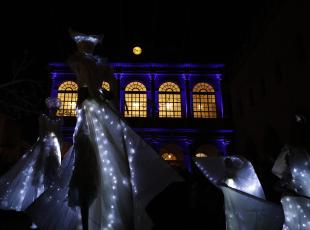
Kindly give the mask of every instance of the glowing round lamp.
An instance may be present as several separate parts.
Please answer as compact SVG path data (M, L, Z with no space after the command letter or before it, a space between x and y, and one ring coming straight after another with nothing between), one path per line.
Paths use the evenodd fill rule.
M133 48L133 53L136 55L140 55L142 52L142 48L138 46L137 46Z

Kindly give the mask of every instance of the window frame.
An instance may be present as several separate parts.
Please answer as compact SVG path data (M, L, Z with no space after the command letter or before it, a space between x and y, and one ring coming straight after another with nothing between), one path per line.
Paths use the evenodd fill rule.
M124 99L123 112L123 116L127 118L140 118L147 117L148 115L148 103L147 90L146 85L139 81L130 81L126 86L124 90ZM134 84L138 85L142 88L139 90L135 90L135 88L132 89L134 90L128 91L128 87ZM130 109L134 106L132 105L128 105L129 103L127 102L132 102L132 103L136 102L139 103L138 109ZM138 102L133 99L137 99L138 97ZM140 104L144 104L144 106L142 105ZM130 101L127 100L130 99Z
M78 98L78 86L76 82L69 80L67 81L65 81L60 84L57 89L57 99L58 97L61 101L61 106L57 111L56 115L62 117L75 117L76 115L76 105ZM67 107L68 103L75 103L75 106L70 105L68 106ZM66 83L67 84L71 84L68 86L66 87ZM62 87L65 87L67 88L62 89ZM68 98L69 98L69 100L65 100ZM73 86L74 87L69 87L69 86ZM70 111L71 112L66 112L66 111Z
M183 106L182 99L182 95L180 86L176 83L171 81L167 81L162 83L161 83L158 89L157 104L158 102L158 117L161 118L182 118L182 104ZM170 112L167 108L163 105L165 104L167 106L168 103L172 103L172 108ZM169 91L167 90L170 84L174 87L171 87ZM161 88L165 87L167 84L168 86L166 89L162 90ZM160 109L164 107L165 109ZM171 98L172 96L172 100L171 102Z
M213 86L207 82L197 82L193 87L191 91L192 100L191 101L192 113L192 117L196 119L213 119L218 118L218 116L217 99L215 90ZM208 108L204 110L199 109L195 110L195 109L199 107L195 105L200 105L200 108ZM202 85L201 87L199 86Z

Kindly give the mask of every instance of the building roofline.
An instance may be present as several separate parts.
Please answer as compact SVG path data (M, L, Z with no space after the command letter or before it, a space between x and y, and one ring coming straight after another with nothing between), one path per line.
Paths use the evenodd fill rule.
M206 75L215 74L218 79L222 77L225 64L218 63L208 64L181 63L141 63L119 62L113 62L109 63L114 70L116 74L121 73L125 73L129 74L132 73L138 74L136 73L165 74L173 72L176 74L191 74ZM51 73L70 73L71 71L68 64L61 62L52 62L48 64Z
M130 68L186 68L197 69L195 68L204 69L221 69L225 67L225 64L221 63L202 64L190 63L141 63L121 62L112 62L110 63L113 67ZM61 62L52 62L48 63L49 67L60 68L65 68L69 67L67 63Z

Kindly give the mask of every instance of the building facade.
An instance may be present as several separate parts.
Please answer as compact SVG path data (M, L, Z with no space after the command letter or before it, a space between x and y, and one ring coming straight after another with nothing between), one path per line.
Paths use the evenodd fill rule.
M193 157L202 157L228 154L227 147L231 142L233 132L230 120L224 117L223 103L221 87L221 79L223 75L224 64L197 65L190 64L131 63L111 63L117 83L119 95L116 106L120 114L133 128L141 136L166 160L173 166L191 170ZM75 76L66 64L52 62L49 66L52 80L51 95L61 99L62 105L58 112L58 116L63 116L65 123L63 130L64 137L66 142L72 142L72 135L75 123L75 111L78 87L75 81ZM110 87L109 82L103 82L102 87L109 91Z

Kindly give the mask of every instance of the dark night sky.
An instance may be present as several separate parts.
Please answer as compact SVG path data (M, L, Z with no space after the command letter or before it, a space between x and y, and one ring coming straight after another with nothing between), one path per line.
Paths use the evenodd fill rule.
M115 0L96 4L90 3L77 3L70 5L60 4L54 1L34 5L13 3L2 8L5 13L0 16L2 27L1 31L5 40L2 47L3 64L1 82L8 81L11 77L11 70L14 63L20 63L26 50L28 57L32 61L29 67L20 73L19 78L33 79L45 82L49 80L47 68L48 62L65 62L67 58L75 49L75 45L68 33L69 28L85 33L96 34L104 34L103 44L97 46L96 53L107 58L111 62L160 62L183 63L229 63L233 56L246 38L256 13L266 0L255 0L251 1L245 0L189 1L185 2L181 1L153 0L146 1L138 0L127 1L121 0ZM134 45L140 45L143 49L142 55L134 56L131 51Z
M54 2L33 6L7 6L8 16L2 16L5 23L7 38L11 44L10 56L12 60L22 55L24 49L28 49L31 56L43 63L49 61L63 61L74 50L74 45L67 32L69 27L87 33L103 33L105 37L102 44L97 50L100 55L108 57L110 61L141 61L164 62L226 62L232 53L237 50L249 26L252 13L255 7L254 1L239 0L231 1L220 0L214 1L193 1L169 3L165 0L159 0L139 1L135 0L129 1L116 0L97 4L84 4L76 3L70 7ZM143 56L135 57L130 52L134 44L140 44L144 50Z

